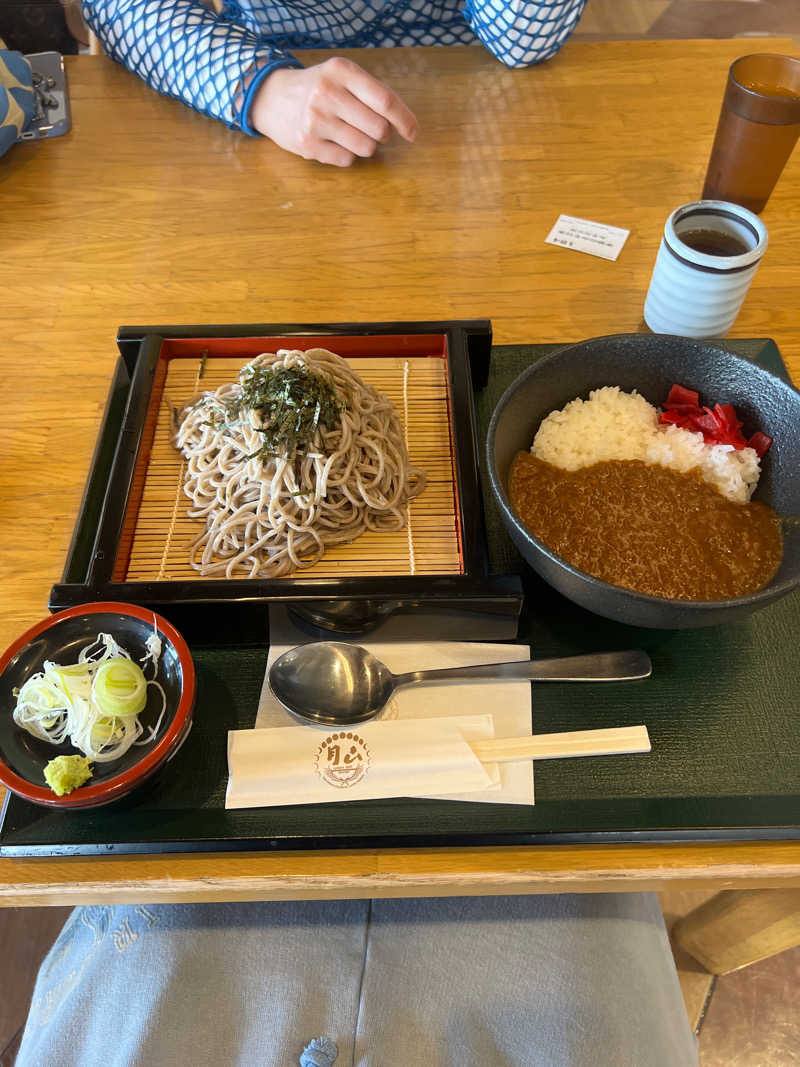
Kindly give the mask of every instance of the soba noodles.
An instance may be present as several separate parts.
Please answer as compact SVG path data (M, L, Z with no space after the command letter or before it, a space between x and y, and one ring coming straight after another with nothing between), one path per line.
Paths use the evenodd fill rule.
M366 530L399 530L405 526L408 501L424 490L426 475L410 465L403 432L390 400L362 381L343 358L319 347L306 352L285 350L258 356L240 372L239 381L206 393L184 410L175 440L188 465L183 490L192 502L188 515L206 521L206 530L191 546L190 563L205 576L274 577L314 565L330 546L354 540Z

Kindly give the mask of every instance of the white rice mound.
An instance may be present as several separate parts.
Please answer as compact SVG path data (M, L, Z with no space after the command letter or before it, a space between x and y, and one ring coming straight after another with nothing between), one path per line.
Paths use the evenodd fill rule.
M627 394L617 386L606 386L592 391L589 400L575 399L560 410L552 412L543 420L535 436L531 450L536 457L561 469L575 470L608 460L638 460L683 472L697 468L704 480L733 502L747 503L756 487L760 474L760 462L754 448L737 450L729 445L711 445L704 442L703 435L672 425L658 424L658 410L635 391Z

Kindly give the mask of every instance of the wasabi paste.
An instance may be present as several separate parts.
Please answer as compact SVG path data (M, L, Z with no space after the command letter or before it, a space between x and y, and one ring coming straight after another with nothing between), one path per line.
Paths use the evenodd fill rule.
M71 793L76 788L80 786L90 778L92 773L89 759L83 756L75 755L62 755L51 760L44 768L44 776L51 789L59 796Z

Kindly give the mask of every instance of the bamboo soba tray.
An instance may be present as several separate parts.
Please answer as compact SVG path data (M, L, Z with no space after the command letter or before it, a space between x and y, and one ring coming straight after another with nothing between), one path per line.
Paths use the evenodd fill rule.
M521 587L514 577L489 576L474 415L473 384L486 382L492 333L487 321L459 323L353 324L317 326L128 327L119 332L120 358L63 582L52 589L50 606L53 610L89 600L130 600L163 609L171 605L226 605L240 616L256 603L278 600L327 603L329 598L353 598L403 607L433 600L460 611L475 610L506 621L504 636L514 637L521 604ZM395 531L368 531L349 544L335 546L311 566L284 577L204 576L191 564L192 546L206 529L204 520L189 517L184 485L187 464L173 443L175 415L200 394L236 380L241 368L262 352L325 347L342 356L367 384L388 396L403 427L411 463L427 473L427 487L409 503L406 528Z
M409 503L406 528L398 531L367 531L352 543L335 546L301 575L316 578L352 577L376 575L463 574L451 429L446 359L426 355L390 356L354 355L347 361L366 383L387 396L403 423L411 465L425 470L428 482L422 494ZM153 429L149 454L137 462L134 490L128 509L113 574L116 581L199 580L202 576L189 563L191 546L206 523L189 517L184 487L187 464L173 444L172 409L182 410L196 396L236 380L239 372L253 357L209 354L200 355L175 353L158 365L164 381L157 381L160 404L154 399L147 417L156 424L146 429L146 441Z

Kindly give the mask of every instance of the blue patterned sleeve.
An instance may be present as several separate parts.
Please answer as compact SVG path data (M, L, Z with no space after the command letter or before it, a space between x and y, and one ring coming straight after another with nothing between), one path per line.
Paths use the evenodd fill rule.
M550 58L560 49L577 24L585 6L586 0L466 0L464 15L471 28L488 50L509 67L526 67Z
M161 93L181 100L196 110L254 135L248 120L250 106L257 89L270 72L279 67L302 67L294 57L247 30L217 16L197 0L82 0L84 17L110 57L124 65Z

